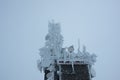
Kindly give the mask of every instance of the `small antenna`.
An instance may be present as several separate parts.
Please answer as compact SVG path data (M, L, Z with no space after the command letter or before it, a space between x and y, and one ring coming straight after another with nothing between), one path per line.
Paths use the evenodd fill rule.
M78 39L78 54L80 51L80 39Z
M83 45L83 53L87 52L86 51L86 47L87 46Z

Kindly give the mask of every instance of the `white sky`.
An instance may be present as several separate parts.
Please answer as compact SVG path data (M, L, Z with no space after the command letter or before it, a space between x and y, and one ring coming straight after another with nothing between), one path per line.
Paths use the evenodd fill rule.
M44 38L47 33L48 25L48 21L54 19L56 23L57 22L61 22L62 34L64 37L64 46L69 46L73 44L77 49L77 41L80 37L81 45L85 44L87 46L87 50L92 53L96 53L97 57L97 61L95 65L94 65L97 75L93 80L119 80L120 78L120 70L119 72L120 65L119 60L120 62L120 1L118 0L7 0L0 0L0 80L43 80L43 76L39 71L37 68L37 63L36 61L40 58L38 53L39 53L38 49L44 46L44 42L45 42Z

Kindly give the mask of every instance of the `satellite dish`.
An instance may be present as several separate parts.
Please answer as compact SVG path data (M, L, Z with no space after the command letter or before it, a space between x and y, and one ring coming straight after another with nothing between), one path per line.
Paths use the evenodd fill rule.
M74 49L73 45L69 47L68 46L68 50L71 54L74 50Z

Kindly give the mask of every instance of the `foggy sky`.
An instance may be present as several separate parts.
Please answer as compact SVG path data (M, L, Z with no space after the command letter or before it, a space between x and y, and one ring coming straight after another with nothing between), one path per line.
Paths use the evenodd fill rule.
M120 70L119 72L120 64L120 10L120 1L118 0L0 0L0 80L43 80L43 73L40 73L37 67L37 61L40 57L39 56L39 51L38 49L44 46L45 39L44 38L47 33L48 29L48 21L54 19L55 22L59 22L61 25L62 30L62 34L64 38L64 43L63 47L74 45L77 50L77 46L78 48L77 41L79 37L81 45L86 45L87 49L90 53L95 53L98 57L97 56L97 61L94 67L96 71L96 77L92 80L119 80L120 78Z

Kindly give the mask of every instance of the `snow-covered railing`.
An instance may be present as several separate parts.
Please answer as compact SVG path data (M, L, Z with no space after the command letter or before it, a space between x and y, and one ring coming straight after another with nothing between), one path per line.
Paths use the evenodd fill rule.
M64 57L57 59L57 63L60 64L72 64L70 63L79 64L88 64L93 65L95 63L96 59L96 55L92 54L93 55L85 56L84 55L79 57L77 56L71 58L67 57L67 58Z

